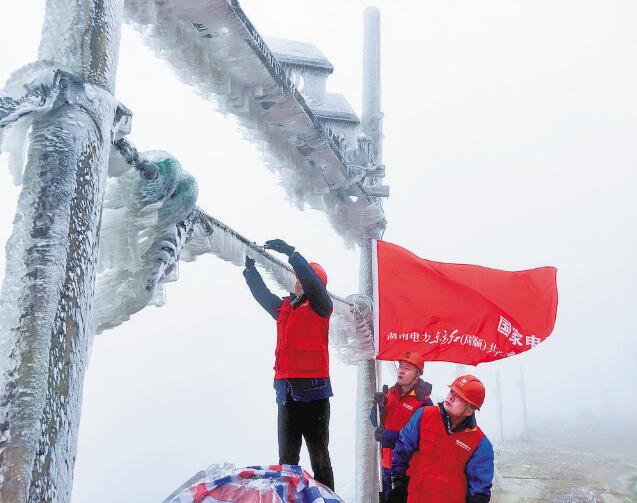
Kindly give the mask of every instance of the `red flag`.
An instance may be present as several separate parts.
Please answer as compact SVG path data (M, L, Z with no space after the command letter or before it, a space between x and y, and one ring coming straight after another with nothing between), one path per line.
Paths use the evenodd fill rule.
M548 267L512 272L471 265L442 263L422 259L405 249L393 244L378 240L373 248L375 321L379 342L378 360L397 360L408 351L420 351L427 361L444 361L476 365L524 352L546 339L553 330L557 309L556 268Z

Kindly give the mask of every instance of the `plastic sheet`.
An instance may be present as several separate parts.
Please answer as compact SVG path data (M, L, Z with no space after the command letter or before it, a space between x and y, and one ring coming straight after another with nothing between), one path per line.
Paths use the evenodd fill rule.
M198 473L171 495L164 503L197 503L201 502L212 503L232 502L241 503L344 503L333 491L314 480L307 472L297 465L281 465L257 466L235 469L231 464L224 465L213 465L204 471Z

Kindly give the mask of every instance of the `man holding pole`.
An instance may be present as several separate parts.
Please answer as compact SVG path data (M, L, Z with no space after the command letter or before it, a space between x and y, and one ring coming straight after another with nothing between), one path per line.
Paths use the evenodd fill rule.
M333 306L331 299L326 289L327 277L325 270L317 263L309 263L291 246L279 239L266 241L264 247L286 255L296 275L295 292L282 299L268 290L252 259L246 256L244 276L252 294L262 307L277 321L277 341L275 353L275 369L274 385L278 407L278 430L279 464L298 465L302 440L306 442L315 479L333 490L334 486L333 472L328 450L330 409L329 397L333 396L329 374L328 329Z
M409 351L398 362L397 380L394 386L385 391L374 393L374 399L379 410L380 422L375 420L375 408L372 413L372 424L376 425L375 438L381 445L382 469L382 494L385 501L388 497L391 486L390 480L391 474L392 452L400 431L406 424L415 411L422 407L433 405L430 396L432 388L431 384L420 379L424 368L424 359L420 352Z
M465 375L454 380L444 401L436 406L428 406L418 410L400 432L393 452L391 475L392 486L388 503L402 503L407 496L407 503L489 503L491 495L491 486L494 473L494 454L492 445L476 423L475 410L479 410L485 398L485 387L475 376ZM411 478L407 489L407 476Z

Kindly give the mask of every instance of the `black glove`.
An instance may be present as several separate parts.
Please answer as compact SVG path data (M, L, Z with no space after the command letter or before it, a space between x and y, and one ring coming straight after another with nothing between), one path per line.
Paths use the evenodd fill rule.
M388 503L406 503L407 499L407 479L404 477L391 477L391 489L389 493L388 499Z
M264 247L266 249L271 249L275 251L289 256L295 251L294 247L289 245L284 241L280 239L272 239L274 240L269 240L265 242Z
M246 255L245 260L245 268L249 270L249 269L253 269L255 266L255 260Z
M374 397L374 403L378 405L381 410L381 411L385 409L387 401L387 398L386 393L382 392L374 392L373 399Z
M469 503L489 503L490 499L490 497L486 495L478 493L472 496L467 496L466 502Z
M381 442L382 444L383 439L384 427L382 426L378 426L375 430L375 431L374 435L377 442Z

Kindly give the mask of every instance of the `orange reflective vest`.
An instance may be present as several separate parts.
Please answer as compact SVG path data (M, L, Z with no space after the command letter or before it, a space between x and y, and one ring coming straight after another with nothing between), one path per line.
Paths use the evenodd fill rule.
M405 426L415 411L422 406L424 402L430 396L426 396L421 400L418 399L414 390L406 394L401 394L400 386L396 385L388 390L387 395L387 401L385 407L384 428L387 430L400 430ZM383 468L391 469L393 449L385 447L382 450L382 464Z
M420 426L420 439L419 448L412 456L407 473L410 477L408 503L465 503L468 490L468 485L465 470L465 466L475 451L484 435L479 427L448 434L438 406L426 406L423 411Z
M315 312L307 301L293 309L290 299L286 298L278 310L279 314L277 318L277 343L275 353L275 379L294 378L329 378L329 364L328 341L329 317L322 317Z

